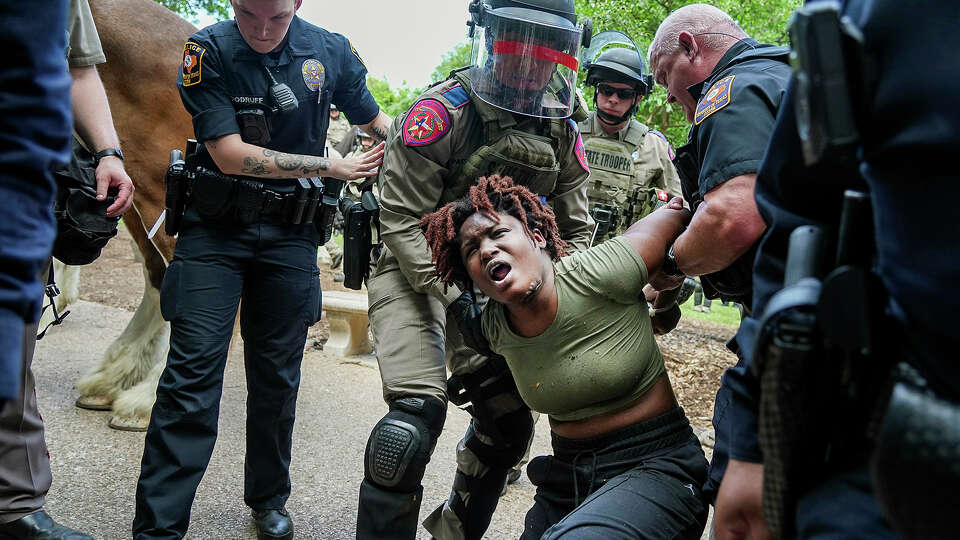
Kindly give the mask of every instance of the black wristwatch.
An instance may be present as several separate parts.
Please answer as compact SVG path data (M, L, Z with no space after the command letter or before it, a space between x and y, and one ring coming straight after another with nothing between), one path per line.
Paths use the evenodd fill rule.
M672 242L667 249L661 267L661 271L665 274L671 276L683 276L684 272L680 270L674 254L674 245Z
M122 160L125 158L119 148L108 148L97 152L94 155L95 166L98 165L101 159L108 156L115 156Z

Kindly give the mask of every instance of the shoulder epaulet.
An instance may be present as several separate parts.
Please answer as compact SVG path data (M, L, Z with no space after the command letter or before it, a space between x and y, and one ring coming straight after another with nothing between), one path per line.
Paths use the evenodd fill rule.
M648 126L645 125L634 119L631 119L629 123L625 134L624 141L632 145L636 148L640 146L649 130Z
M404 143L408 146L424 146L435 142L444 136L452 128L452 121L446 106L437 99L425 98L415 103L405 118L401 128Z
M667 148L668 156L671 161L675 158L675 153L671 145L663 133L655 129L650 128L648 133L656 136L663 140Z

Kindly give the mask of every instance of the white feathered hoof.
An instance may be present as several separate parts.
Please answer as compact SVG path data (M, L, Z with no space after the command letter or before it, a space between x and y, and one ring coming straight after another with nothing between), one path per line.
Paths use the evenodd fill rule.
M113 399L109 397L100 395L82 395L75 401L75 405L79 408L97 411L107 411L112 409Z
M112 428L127 431L145 431L148 427L151 413L156 397L156 389L161 375L165 366L165 362L157 362L147 374L144 380L129 389L118 394L113 404L113 414L108 425Z

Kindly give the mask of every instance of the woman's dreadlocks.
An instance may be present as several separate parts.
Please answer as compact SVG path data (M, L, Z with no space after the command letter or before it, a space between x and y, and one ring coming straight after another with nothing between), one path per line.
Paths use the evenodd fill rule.
M546 241L546 249L554 261L566 254L567 244L560 236L553 211L526 187L514 184L513 179L508 176L491 175L479 178L475 186L470 187L469 194L444 206L419 220L431 250L436 274L445 283L469 284L470 280L461 257L459 231L464 222L472 215L478 212L486 214L498 222L498 214L511 215L520 221L526 233L531 236L534 229L540 230Z

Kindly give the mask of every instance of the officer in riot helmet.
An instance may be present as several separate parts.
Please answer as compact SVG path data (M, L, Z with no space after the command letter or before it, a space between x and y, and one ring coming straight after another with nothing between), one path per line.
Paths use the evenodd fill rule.
M679 179L672 162L673 151L664 135L634 119L639 102L652 91L653 79L647 71L640 53L634 48L616 47L602 52L587 68L587 85L594 87L594 101L596 108L580 125L591 174L588 196L592 215L597 224L594 244L618 235L624 229L650 212L658 200L666 201L681 194Z
M329 157L324 150L330 103L334 103L372 134L385 134L390 122L365 86L366 68L348 40L296 17L301 0L231 0L236 17L198 30L185 44L177 86L186 110L192 115L198 150L189 151L182 169L190 175L188 204L169 205L167 219L177 221L179 235L173 260L167 269L161 293L162 314L171 324L170 349L145 439L132 532L135 539L185 537L191 505L215 445L224 366L239 305L248 391L243 502L250 507L258 538L292 539L293 521L284 507L292 491L289 471L300 368L307 329L321 317L321 293L316 262L318 247L331 232L338 182L373 176L382 158L382 145L356 158ZM176 182L168 182L167 201L184 199L169 187Z
M583 39L583 30L576 25L577 18L571 1L525 1L494 0L488 3L473 2L480 7L473 11L472 29L473 37L470 77L474 93L489 104L520 114L551 118L565 118L572 115L578 63L577 52Z
M501 357L492 357L479 330L479 311L472 291L445 286L436 277L419 220L444 204L461 197L480 176L495 173L510 175L540 196L554 210L562 237L576 249L587 249L594 227L587 208L586 185L588 170L577 123L587 116L572 92L578 65L577 52L589 31L578 23L573 0L473 1L470 6L473 43L472 64L425 91L407 113L395 119L388 136L388 149L379 177L381 243L373 250L373 267L367 283L371 324L388 412L372 430L365 452L365 476L360 488L357 528L358 539L411 539L417 536L417 521L423 490L421 480L446 417L447 400L468 407L474 419L458 448L458 465L452 495L427 518L423 525L436 539L481 538L489 523L509 470L522 459L532 435L533 422ZM447 367L454 375L448 382Z

